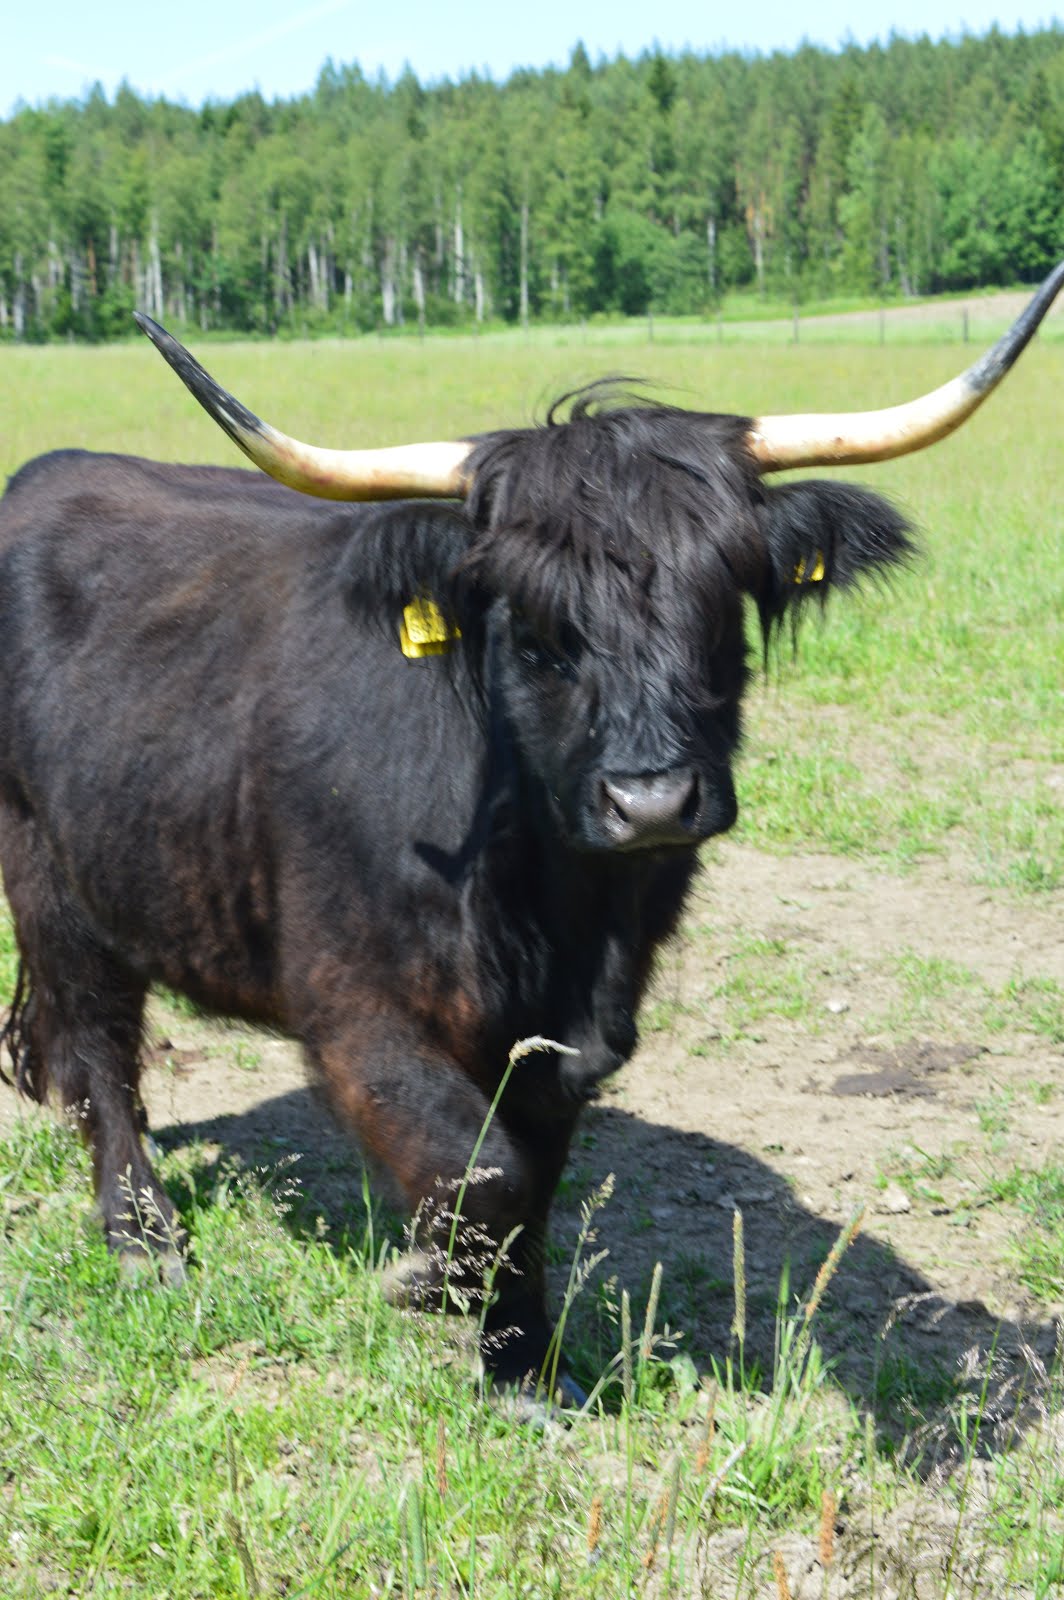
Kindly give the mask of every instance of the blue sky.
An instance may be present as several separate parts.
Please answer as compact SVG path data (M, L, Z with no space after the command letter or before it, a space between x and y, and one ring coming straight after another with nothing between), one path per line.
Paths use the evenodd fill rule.
M408 61L424 82L484 69L501 80L516 66L566 62L574 40L582 37L592 57L639 53L659 41L663 47L792 49L804 38L833 47L851 37L862 44L895 31L910 35L983 32L995 23L1010 32L1061 19L1053 0L866 0L859 13L850 0L762 0L761 5L720 7L681 0L659 8L640 0L586 0L579 6L560 0L533 0L528 10L504 0L394 0L391 5L360 0L186 0L146 7L142 0L102 0L94 7L66 0L34 5L13 0L4 19L0 71L0 116L6 116L20 97L32 104L54 97L78 97L97 79L110 95L124 77L141 93L163 94L195 105L257 87L270 99L309 89L327 55L342 63L357 60L369 76L382 70L393 79Z

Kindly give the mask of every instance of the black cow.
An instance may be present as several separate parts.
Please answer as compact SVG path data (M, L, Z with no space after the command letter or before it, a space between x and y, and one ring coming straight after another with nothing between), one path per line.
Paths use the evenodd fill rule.
M767 635L808 601L900 562L909 549L903 517L879 497L847 484L807 481L769 488L762 473L790 461L888 455L948 431L1017 354L1064 277L1063 265L1002 349L931 401L870 417L757 421L576 396L567 421L430 450L380 478L389 456L309 451L258 423L152 324L148 330L228 430L270 470L322 495L465 494L465 504L328 505L244 472L67 451L37 459L13 476L0 507L0 858L22 958L16 999L4 1030L19 1088L41 1101L50 1090L79 1116L92 1149L99 1202L111 1247L179 1274L180 1223L143 1150L138 1058L147 986L160 982L215 1011L270 1024L299 1039L338 1111L421 1217L421 1248L393 1287L398 1296L437 1297L444 1277L473 1289L484 1253L514 1234L485 1318L484 1359L505 1380L539 1372L551 1336L542 1291L547 1215L580 1108L634 1050L638 1007L657 947L677 926L702 840L731 826L737 812L731 774L747 667L742 610L752 599ZM461 1181L516 1040L537 1033L570 1049L532 1053L514 1065L453 1222Z

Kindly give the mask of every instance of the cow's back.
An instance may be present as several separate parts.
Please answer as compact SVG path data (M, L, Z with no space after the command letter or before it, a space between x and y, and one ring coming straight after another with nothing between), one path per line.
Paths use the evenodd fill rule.
M359 533L377 510L317 504L250 473L67 452L33 461L14 478L0 507L0 784L7 799L31 817L100 930L136 968L227 1010L288 1021L285 972L299 969L307 946L347 948L379 917L456 893L440 863L462 850L480 755L450 671L402 657L395 627L365 625L347 601Z

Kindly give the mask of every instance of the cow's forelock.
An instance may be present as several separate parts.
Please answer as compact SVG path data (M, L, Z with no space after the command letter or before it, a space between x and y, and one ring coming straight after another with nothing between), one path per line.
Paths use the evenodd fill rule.
M480 441L472 459L473 487L468 508L476 531L466 567L528 618L545 639L562 646L573 634L597 650L638 667L641 647L658 659L663 649L679 662L699 659L719 617L736 604L739 591L754 589L765 551L753 511L761 486L744 446L749 420L637 405L596 411L579 402L569 423L491 435Z

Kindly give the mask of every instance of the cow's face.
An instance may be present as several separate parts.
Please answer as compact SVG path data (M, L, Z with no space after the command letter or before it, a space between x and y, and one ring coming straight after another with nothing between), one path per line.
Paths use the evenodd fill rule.
M884 501L847 485L808 483L770 490L762 483L744 446L749 424L742 418L709 418L659 409L627 409L577 417L564 426L496 436L478 448L470 507L475 532L464 570L490 598L486 639L488 684L519 753L523 773L541 786L547 810L560 836L577 850L625 852L687 848L732 826L737 813L731 766L740 739L740 703L748 672L743 612L746 597L756 602L766 634L800 601L897 559L905 551L904 522Z
M675 630L655 627L642 618L635 638L623 639L626 628L616 628L605 642L574 626L546 628L518 604L498 603L492 619L492 683L526 772L539 781L555 827L569 845L586 850L629 851L690 846L731 826L737 814L730 764L739 741L739 706L746 670L739 596L708 624L701 616L674 617ZM679 640L696 642L688 654Z

